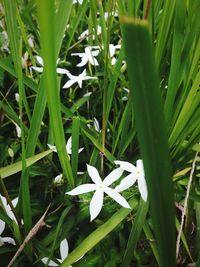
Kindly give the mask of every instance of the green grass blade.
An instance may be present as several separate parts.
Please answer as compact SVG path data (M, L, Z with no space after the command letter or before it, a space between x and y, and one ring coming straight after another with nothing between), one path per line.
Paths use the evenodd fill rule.
M3 178L5 178L17 173L18 171L19 173L22 169L22 161L21 161L14 163L8 166L0 168L0 176ZM43 158L53 152L51 151L53 150L48 150L46 151L45 151L33 156L26 159L26 167L28 167L32 165Z
M58 56L61 46L65 30L67 26L71 10L72 4L72 0L67 0L69 1L64 0L60 0L59 6L58 10L56 14L56 20L57 22L55 27L56 27L56 33L55 40L56 38L55 44L56 48L56 56Z
M79 139L80 121L81 120L77 117L73 117L72 126L72 153L71 157L72 165L72 171L75 182L76 185L77 172L78 168L78 159Z
M164 1L164 6L162 11L162 15L161 21L159 27L158 35L156 43L156 47L155 56L156 65L158 68L158 69L160 68L161 60L163 56L165 47L166 47L168 40L168 39L170 32L170 27L172 22L175 6L176 1L175 1L168 0Z
M156 245L155 239L153 235L150 227L149 226L148 221L145 221L144 224L143 229L145 234L147 238L150 243L151 248L156 260L158 264L158 266L161 266L159 256L157 244Z
M134 198L129 201L129 203L132 209L128 209L122 208L118 211L105 223L97 229L91 233L88 237L83 240L81 244L68 255L68 256L60 266L61 267L68 267L68 266L76 261L82 256L90 250L99 242L109 234L120 222L127 217L127 216L131 211L133 209L136 207L136 203Z
M133 256L133 253L136 248L137 243L140 237L140 236L144 223L148 210L148 206L149 206L147 202L145 202L141 199L136 215L136 217L132 227L131 231L127 245L122 264L122 266L127 267L125 266L130 266L130 263Z
M167 136L164 122L164 118L159 90L158 81L151 41L147 22L131 19L124 17L122 20L122 32L125 45L125 49L128 69L128 74L132 96L133 104L135 113L136 125L142 158L143 158L149 194L149 199L156 237L160 256L161 266L166 267L172 267L176 266L175 251L175 219L173 193L169 155L167 141Z
M56 60L55 37L55 31L54 27L55 23L54 2L45 0L46 1L38 1L38 15L40 28L40 32L42 53L44 61L44 68L45 90L46 90L48 107L53 129L54 137L61 165L63 169L64 174L67 178L70 187L74 187L74 182L71 168L68 156L66 152L64 132L62 122L60 106L60 101L58 84L56 72ZM53 27L49 27L50 24Z

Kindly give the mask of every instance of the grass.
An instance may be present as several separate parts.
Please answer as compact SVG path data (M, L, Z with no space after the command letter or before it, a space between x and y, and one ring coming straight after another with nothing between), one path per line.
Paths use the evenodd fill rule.
M44 220L45 224L40 231L36 231L12 266L44 266L41 259L48 256L54 261L60 257L59 248L62 240L66 238L69 244L69 256L62 260L61 266L125 266L186 266L191 263L199 263L199 176L199 156L195 162L191 188L187 202L186 216L182 234L178 257L176 259L176 237L180 229L181 218L191 169L194 164L195 153L199 152L200 128L200 95L199 91L200 81L199 61L200 57L200 32L199 17L200 5L198 0L157 1L141 0L111 0L105 1L83 0L83 3L63 0L50 1L22 0L18 1L4 0L0 7L0 88L1 127L0 134L1 143L0 225L7 224L0 236L14 238L16 245L4 243L0 248L1 266L7 266L29 232L44 213L50 203L50 208ZM93 221L89 223L89 204L93 193L84 194L74 197L64 194L77 186L92 182L86 168L86 163L96 167L102 177L106 177L116 167L114 160L120 160L135 164L138 159L143 159L148 192L148 202L143 201L136 183L126 190L120 193L131 205L131 209L123 208L105 194L102 211ZM80 68L76 65L82 61L82 56L73 53L82 53L88 45L94 51L98 51L97 59L98 65L88 63ZM86 68L87 75L97 79L84 79L81 87L74 80L69 88L62 88L70 79L67 71L76 76L80 75ZM32 66L38 65L35 55L41 56L45 62L42 73L35 72ZM110 187L115 188L130 172L124 172L121 178ZM17 136L15 124L21 127L21 137ZM71 148L66 150L66 142L72 136ZM57 153L49 149L47 144L56 145ZM57 74L57 67L66 70L64 74ZM18 206L13 205L11 200L18 197ZM10 206L17 219L13 218L8 211ZM28 52L28 57L21 66L21 58L25 56ZM8 35L10 45L6 48L6 31ZM62 179L58 182L54 178L62 173ZM19 103L15 98L15 93L19 93ZM31 37L34 45L29 45ZM192 231L192 226L196 227L197 231ZM87 30L85 36L80 35Z

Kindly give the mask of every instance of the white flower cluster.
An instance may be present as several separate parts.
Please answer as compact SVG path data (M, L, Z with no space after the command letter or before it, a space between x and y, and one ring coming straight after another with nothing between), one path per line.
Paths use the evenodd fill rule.
M133 185L137 180L139 189L142 199L147 202L147 187L145 179L145 175L142 160L137 160L136 166L128 162L122 161L115 161L115 164L121 166L114 170L102 181L97 169L93 166L87 165L87 170L89 175L94 183L85 184L81 185L70 191L65 194L72 195L77 195L90 192L95 191L90 203L90 220L92 221L97 217L101 210L103 205L104 193L105 193L113 199L122 206L126 208L131 208L126 199L119 194L121 192L127 189ZM119 179L124 171L131 173L124 178L123 178L119 185L117 185L114 189L109 186Z

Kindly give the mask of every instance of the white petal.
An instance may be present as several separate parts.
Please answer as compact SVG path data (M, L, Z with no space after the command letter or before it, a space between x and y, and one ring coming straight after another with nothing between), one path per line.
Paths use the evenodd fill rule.
M69 71L68 73L66 73L70 80L77 80L77 76L72 75Z
M137 170L135 166L133 164L129 163L130 162L115 160L117 161L114 161L115 164L120 165L120 167L124 170L129 172L133 172Z
M39 56L35 56L37 62L42 66L44 66L44 62L42 58Z
M69 248L68 244L67 239L66 239L62 240L62 241L60 245L60 249L61 259L62 263L64 260L68 255Z
M18 138L21 138L21 128L16 124L15 124L17 135Z
M130 206L124 197L123 197L118 193L112 189L108 187L104 189L105 193L108 195L118 203L122 206L126 208L131 208Z
M127 189L133 185L136 181L137 180L137 176L133 173L130 174L123 179L118 186L115 187L115 191L120 192L121 192Z
M92 57L89 59L89 62L94 66L98 66L99 64L96 58Z
M81 78L82 78L86 76L86 69L82 70L84 71L78 76Z
M100 176L99 175L98 170L94 167L90 165L87 164L87 169L88 173L92 180L95 184L102 184L102 180Z
M84 147L81 147L83 148L78 149L78 153L80 153L83 149L84 151Z
M40 73L44 72L43 71L43 67L38 67L34 66L36 67L32 67L30 68Z
M144 177L143 176L139 176L141 177L138 177L138 185L139 191L143 200L146 201L147 201L147 196L148 194L146 182Z
M118 179L119 179L123 172L123 169L122 168L118 168L114 170L103 180L103 184L106 186L109 186L110 185Z
M72 190L68 192L66 192L66 194L71 195L77 195L89 192L96 190L96 188L97 188L95 184L83 184L85 185L81 185Z
M14 209L17 205L18 201L18 197L16 197L16 198L12 200L12 205L13 203Z
M67 81L63 87L64 88L70 88L73 84L77 82L77 80L71 80Z
M7 237L3 237L2 239L4 243L8 243L14 245L16 245L15 240L13 238Z
M69 71L62 68L56 68L56 72L59 74L67 74Z
M98 50L94 51L91 52L91 53L93 57L98 56L100 51Z
M82 56L82 59L80 63L75 66L79 67L82 67L87 64L88 60L88 57L84 56L83 58Z
M145 177L144 168L143 161L141 159L137 160L136 165L136 166L143 177L144 175Z
M94 194L90 203L90 221L91 221L95 218L97 217L101 210L103 205L103 198L104 194L103 190L97 190Z
M2 220L0 220L0 236L2 234L5 228L5 222Z
M112 44L109 45L109 51L111 59L114 55L115 53L115 46Z
M45 264L47 264L48 260L49 262L48 264L48 266L58 266L58 264L51 260L49 261L49 260L49 258L45 257L40 260Z
M68 154L72 154L72 138L71 135L67 142L66 147L67 152Z

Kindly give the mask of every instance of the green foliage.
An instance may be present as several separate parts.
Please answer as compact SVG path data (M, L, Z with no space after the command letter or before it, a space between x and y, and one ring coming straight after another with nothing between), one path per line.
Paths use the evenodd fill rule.
M11 237L15 239L16 246L6 243L0 246L1 267L7 266L30 230L44 213L50 203L50 208L44 220L47 225L34 234L15 261L14 266L44 266L41 260L45 256L55 260L61 256L59 249L61 241L66 238L69 244L69 255L60 266L131 266L179 266L200 262L199 247L199 232L200 172L199 157L196 163L181 240L180 252L175 264L175 232L180 230L181 217L186 190L195 153L200 151L200 90L200 22L199 18L200 6L199 0L156 1L142 0L111 0L105 1L85 0L81 1L51 0L35 1L17 0L3 0L0 5L0 172L0 222L4 221L6 225L0 237ZM132 209L120 208L119 204L105 194L101 214L93 221L89 223L89 204L94 192L73 197L65 194L76 186L92 182L86 170L86 163L95 166L103 179L115 168L114 160L123 160L133 164L143 158L148 190L148 201L144 202L140 197L137 182L121 194L130 204ZM83 66L77 66L83 58L76 53L83 53L88 46L94 51L99 51L95 58L99 65L95 65L90 62ZM82 80L82 86L72 81L68 89L62 87L71 80L66 71L77 77L85 70L87 77L97 78ZM127 176L124 172L120 179L111 185L113 189ZM47 149L48 144L56 145L57 153ZM66 150L66 142L72 137L71 150ZM44 61L44 67L39 65L36 56L41 56ZM18 205L13 207L11 200L19 196ZM36 66L44 68L40 73L31 68ZM21 128L21 137L16 130L16 124ZM11 218L8 209L15 215L16 221ZM59 182L54 179L61 173L62 177ZM59 73L58 68L64 72Z

